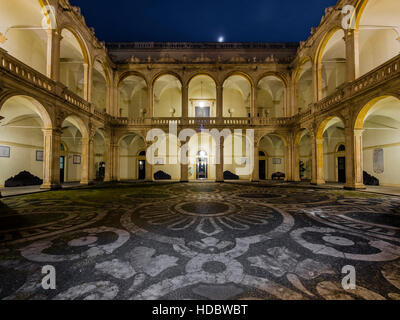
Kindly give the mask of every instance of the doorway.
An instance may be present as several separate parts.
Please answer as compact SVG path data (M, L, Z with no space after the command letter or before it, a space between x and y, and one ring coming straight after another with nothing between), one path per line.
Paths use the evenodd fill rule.
M196 176L197 180L201 180L208 179L208 160L207 153L204 151L200 151L197 156L197 174Z
M60 182L62 185L65 181L65 156L61 156L60 159Z
M266 160L259 160L259 179L262 180L266 180Z
M145 180L146 174L146 161L144 160L138 160L138 180Z
M346 158L344 157L338 157L338 182L341 183L346 183Z

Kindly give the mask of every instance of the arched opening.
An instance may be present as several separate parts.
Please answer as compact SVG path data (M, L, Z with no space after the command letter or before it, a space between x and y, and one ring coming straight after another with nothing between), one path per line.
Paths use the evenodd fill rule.
M279 135L273 134L268 134L261 139L259 143L259 149L264 151L266 155L265 158L265 165L266 179L271 180L283 180L286 178L285 157L285 152L286 146L285 142ZM259 171L263 170L265 168L259 168Z
M144 118L146 116L148 103L148 87L146 82L144 78L134 75L130 75L122 80L119 85L119 117L122 117L132 119Z
M259 179L261 180L265 180L267 179L268 165L268 156L266 152L265 151L259 150Z
M190 181L197 180L216 180L216 144L213 138L210 134L204 133L197 133L191 137L188 143L188 150L189 160L188 171L189 169L188 177Z
M93 69L92 88L93 86L92 97L93 102L97 110L101 112L106 112L107 108L107 78L104 67L98 60L94 64Z
M320 99L324 98L335 92L336 88L338 87L346 81L347 74L346 59L346 50L344 38L344 32L341 28L329 36L329 40L324 44L318 61L320 73L319 75L319 81Z
M363 108L359 114L356 125L356 129L363 130L362 141L362 153L361 157L362 161L361 166L365 173L364 182L366 185L376 184L376 178L381 186L391 186L400 187L400 169L399 165L400 153L400 100L391 96L376 99L372 101Z
M155 180L168 180L179 181L181 176L181 168L179 160L180 150L180 143L176 135L172 134L166 134L164 137L160 138L160 142L157 138L156 144L155 144L146 151L153 155L153 168L154 176L153 174Z
M332 117L325 120L321 125L318 131L317 140L321 140L319 144L317 141L318 163L318 167L320 183L327 182L342 183L346 183L346 163L345 152L343 151L338 152L339 148L341 145L345 146L345 127L343 121L337 117Z
M252 90L251 85L248 79L241 75L234 75L226 79L223 85L223 117L233 117L240 118L249 117L251 112L251 98Z
M309 106L313 101L314 92L313 87L313 69L311 61L308 60L302 64L299 68L297 73L296 90L296 100L297 112L306 111L309 107Z
M0 2L0 48L6 50L10 55L14 57L43 74L46 74L47 68L47 30L51 28L44 14L44 9L37 0L28 1L24 0L18 0L8 1L4 0Z
M129 134L124 137L120 140L119 147L119 158L120 180L139 180L139 178L142 178L140 168L143 164L143 157L140 153L146 149L146 144L142 137L136 134ZM146 170L146 162L144 156L144 170Z
M167 74L160 77L155 81L153 89L153 109L154 117L182 117L182 84L178 78L169 74Z
M60 45L60 81L70 89L73 92L83 98L85 93L85 71L85 63L87 66L87 61L85 61L85 55L83 51L80 43L76 36L68 29L63 29L61 33L62 39Z
M216 117L216 85L214 80L210 76L206 75L197 75L190 81L188 91L189 100L189 104L188 117L199 117L201 118Z
M359 36L360 72L361 76L374 69L399 54L400 50L400 22L398 17L400 16L400 2L391 0L368 0L358 20Z
M260 117L270 117L275 118L284 117L286 113L285 107L286 87L283 81L279 78L275 76L266 76L259 81L257 88L256 104L257 110L257 115Z
M32 98L24 96L12 96L1 106L0 113L0 186L13 187L32 185L41 185L42 183L44 168L44 143L43 128L51 128L51 121L47 113L42 105ZM21 172L25 172L22 176L18 176Z
M250 140L246 135L240 134L234 134L227 137L224 141L224 180L251 180L253 172L255 165L250 162L254 161L253 157L254 153L254 141L250 141Z
M297 148L296 151L298 155L298 160L297 158L298 163L299 177L298 177L300 181L308 181L312 179L312 142L310 134L308 130L302 130L298 135L295 147Z
M61 144L65 146L65 159L60 158L60 165L64 163L64 168L60 168L60 180L66 183L72 183L81 182L83 177L83 170L85 169L83 164L84 160L83 147L83 139L87 139L87 132L84 124L82 120L76 116L69 116L63 121L62 126Z

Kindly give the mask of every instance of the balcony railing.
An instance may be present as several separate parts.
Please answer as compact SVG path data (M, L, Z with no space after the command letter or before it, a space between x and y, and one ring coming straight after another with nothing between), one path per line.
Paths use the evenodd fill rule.
M0 48L0 69L20 79L53 95L56 95L70 104L84 111L92 113L99 118L105 120L105 114L91 108L91 104L76 94L71 91L61 83L57 83L41 73L8 54L6 51Z
M400 55L397 56L386 62L380 66L357 79L350 83L345 84L339 87L334 93L323 99L314 105L314 112L325 110L341 103L346 100L363 93L375 87L391 80L395 77L400 75Z

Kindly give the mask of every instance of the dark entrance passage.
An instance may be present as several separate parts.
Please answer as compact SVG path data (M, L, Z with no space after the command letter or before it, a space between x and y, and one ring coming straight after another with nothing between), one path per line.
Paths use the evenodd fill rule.
M65 156L61 156L60 159L60 182L61 184L65 182Z
M144 160L139 160L138 163L138 179L141 180L145 180L146 174L146 161Z
M259 179L262 180L266 180L266 161L264 160L260 160L259 163Z
M196 176L197 180L208 179L208 162L207 153L204 151L200 151L197 155L197 172Z
M346 158L344 157L338 157L338 182L341 183L346 183Z

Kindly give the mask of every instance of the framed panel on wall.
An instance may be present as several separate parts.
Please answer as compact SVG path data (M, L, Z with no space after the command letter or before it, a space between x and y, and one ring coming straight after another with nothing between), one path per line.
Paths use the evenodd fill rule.
M45 151L37 150L36 153L36 161L41 162L43 162L44 152Z
M273 158L272 161L273 164L276 165L280 165L282 162L283 161L279 158Z
M81 156L79 155L74 155L73 158L73 164L81 164Z
M10 158L10 147L6 146L0 146L0 157L6 158Z

